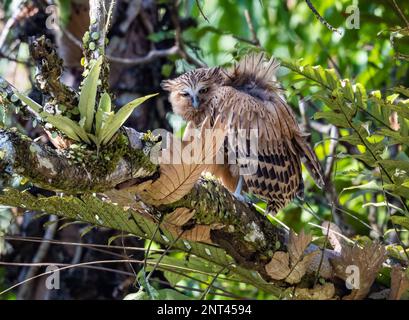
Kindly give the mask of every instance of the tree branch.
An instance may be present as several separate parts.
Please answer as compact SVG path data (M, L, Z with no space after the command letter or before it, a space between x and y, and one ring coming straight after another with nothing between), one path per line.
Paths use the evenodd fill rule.
M288 244L288 236L285 230L275 227L250 204L238 200L229 191L213 180L200 179L187 195L172 204L155 207L148 203L140 201L135 191L141 182L157 179L160 175L160 169L150 162L145 154L147 145L143 135L131 129L126 129L128 137L124 135L119 136L115 144L122 147L101 151L101 159L110 154L118 154L117 158L104 163L96 164L86 153L80 163L74 163L66 155L47 146L41 145L14 131L0 130L0 171L14 172L27 178L35 184L46 189L77 195L83 193L98 192L107 194L111 201L129 208L157 223L156 218L157 214L171 217L164 226L176 234L182 230L191 230L181 237L194 241L204 241L219 245L233 257L240 266L257 271L268 281L272 279L264 269L273 254L278 248L285 251ZM194 213L182 224L176 224L172 215L179 209ZM0 204L16 206L38 210L39 208L32 208L29 203L16 203L0 196ZM44 206L41 210L63 216L68 214L61 209L56 212L53 208ZM331 270L325 269L322 274L331 274ZM114 168L110 170L99 169L108 167ZM92 167L99 168L93 171Z
M27 178L35 184L48 190L61 191L72 194L84 192L95 192L113 189L119 184L130 179L142 179L152 176L156 171L156 167L142 151L144 145L142 141L137 148L129 147L127 137L121 135L115 144L111 144L108 148L95 159L93 151L80 151L71 155L69 151L57 150L47 146L38 144L27 137L15 131L0 130L0 172L14 172ZM79 164L80 160L84 165Z

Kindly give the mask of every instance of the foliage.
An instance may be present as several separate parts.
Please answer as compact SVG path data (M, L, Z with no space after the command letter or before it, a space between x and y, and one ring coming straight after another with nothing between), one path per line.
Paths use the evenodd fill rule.
M91 60L90 65L90 70L84 80L80 95L78 108L80 115L80 119L78 123L67 116L61 115L52 115L43 110L43 107L27 96L16 91L14 93L23 103L27 105L38 114L44 121L49 123L69 138L75 141L91 144L93 141L99 150L100 145L105 145L110 142L112 138L129 117L132 113L134 109L144 102L158 94L153 94L138 98L128 103L124 106L116 113L111 110L111 96L106 91L102 94L99 101L97 110L95 112L95 107L97 96L97 90L103 59L103 55L97 60ZM59 107L66 109L63 105Z

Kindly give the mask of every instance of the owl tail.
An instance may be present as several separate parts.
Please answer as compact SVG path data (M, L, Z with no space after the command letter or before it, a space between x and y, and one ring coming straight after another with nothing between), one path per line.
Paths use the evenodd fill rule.
M294 144L300 156L302 161L310 174L315 181L318 187L322 189L325 184L322 174L322 169L320 163L310 145L307 143L302 135L295 135L294 140Z
M264 53L253 53L245 56L229 70L225 73L230 80L228 84L242 91L253 91L258 89L265 90L279 90L278 83L277 85L275 74L279 64L274 58L268 59Z

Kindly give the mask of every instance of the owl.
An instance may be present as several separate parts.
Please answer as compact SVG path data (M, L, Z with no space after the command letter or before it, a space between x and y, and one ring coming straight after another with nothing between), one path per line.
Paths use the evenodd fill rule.
M318 186L322 188L324 183L321 173L321 166L314 152L305 139L306 134L302 132L292 110L283 98L282 91L275 80L275 74L278 64L272 57L269 61L263 53L246 55L230 69L218 68L201 68L190 71L174 79L162 81L162 88L169 93L169 100L175 113L198 128L207 116L213 119L219 116L226 122L229 130L233 132L245 132L243 139L236 139L236 145L226 139L224 151L226 160L233 149L236 155L241 151L248 153L251 132L257 132L257 147L253 165L256 169L243 173L242 169L245 164L239 162L233 163L226 161L222 164L212 165L209 170L231 191L237 195L244 191L252 194L266 201L268 212L273 214L287 205L297 196L302 198L304 189L301 164L303 162Z

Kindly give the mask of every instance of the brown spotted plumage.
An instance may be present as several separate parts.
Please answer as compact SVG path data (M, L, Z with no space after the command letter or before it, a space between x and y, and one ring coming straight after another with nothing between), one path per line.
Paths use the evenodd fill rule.
M275 71L279 65L273 60L266 60L264 54L253 54L245 57L230 70L224 70L220 68L202 68L188 72L175 79L163 81L163 88L171 93L169 99L172 105L174 112L182 116L186 121L191 121L198 127L206 116L216 117L221 114L223 120L227 121L229 129L234 132L245 129L247 139L241 140L236 147L240 150L247 150L250 139L250 129L256 129L258 134L258 151L256 157L256 170L250 174L242 174L244 181L244 190L265 199L268 203L268 211L274 213L286 206L296 195L303 196L303 183L301 171L301 159L320 188L324 185L320 164L311 148L307 143L292 111L283 98L275 80ZM233 191L238 183L240 172L240 163L213 166L211 172L222 180L224 184L229 190ZM226 160L228 150L226 141Z

